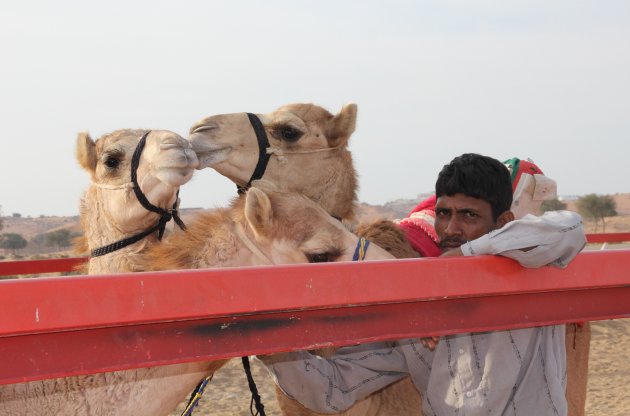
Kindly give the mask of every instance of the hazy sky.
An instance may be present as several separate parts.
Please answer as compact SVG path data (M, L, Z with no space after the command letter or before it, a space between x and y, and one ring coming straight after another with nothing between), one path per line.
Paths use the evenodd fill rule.
M432 191L439 168L462 152L477 152L501 159L530 157L558 182L559 194L630 192L630 2L565 0L341 1L121 1L94 2L62 1L1 1L0 6L0 107L2 134L0 153L0 203L4 215L77 215L79 199L89 180L74 160L75 134L86 129L95 137L119 128L169 129L185 136L190 125L206 115L244 111L264 113L291 102L314 102L336 113L345 103L357 102L359 110L357 129L350 143L360 177L360 201L379 203ZM181 193L184 208L225 206L234 194L234 184L210 169L198 172Z

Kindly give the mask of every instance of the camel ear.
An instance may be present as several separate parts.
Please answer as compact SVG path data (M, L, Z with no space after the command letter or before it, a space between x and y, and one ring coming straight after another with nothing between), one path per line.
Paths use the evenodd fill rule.
M357 104L346 104L338 114L334 116L330 123L328 134L328 138L330 147L335 147L345 145L353 132L355 131L357 114Z
M97 157L96 153L95 144L87 132L80 132L77 138L76 153L76 157L79 164L82 168L94 174L96 167L97 161Z
M245 217L250 227L253 231L257 239L263 239L271 232L273 212L270 199L266 193L258 188L253 187L248 190L246 195L245 206Z

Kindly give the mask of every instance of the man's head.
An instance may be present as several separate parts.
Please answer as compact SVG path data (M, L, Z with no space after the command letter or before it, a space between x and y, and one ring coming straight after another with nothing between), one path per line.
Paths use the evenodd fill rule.
M492 158L476 154L463 154L444 166L438 177L436 184L436 219L435 226L440 242L440 248L445 249L456 248L467 241L475 239L493 230L501 227L514 218L510 210L512 199L512 187L510 173L504 164Z

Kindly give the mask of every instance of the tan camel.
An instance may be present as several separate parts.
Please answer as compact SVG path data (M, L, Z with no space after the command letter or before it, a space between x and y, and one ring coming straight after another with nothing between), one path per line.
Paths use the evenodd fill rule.
M321 107L311 104L290 104L270 113L257 115L265 130L269 143L267 153L271 155L263 178L288 191L302 193L318 203L332 215L345 221L354 220L358 183L348 142L356 126L357 107L354 103L344 106L338 114L334 115ZM246 112L209 116L191 126L189 139L200 161L200 168L211 167L234 182L238 186L246 186L259 161L259 146L255 129ZM392 415L421 415L419 395L408 378L370 396L341 414L345 416L353 416L377 414L385 416ZM276 387L278 402L285 415L318 415L288 398ZM331 351L319 351L327 355ZM295 413L299 408L301 413Z
M300 195L276 192L262 182L226 210L202 214L192 222L188 233L172 233L163 243L171 253L178 251L186 256L165 257L154 240L136 243L137 247L113 252L102 257L127 257L118 261L98 262L90 271L107 272L222 266L350 260L358 239L312 201ZM0 415L38 414L133 415L167 415L189 394L200 380L222 366L225 361L191 363L114 372L12 385L0 390ZM82 215L93 217L83 219L90 250L137 232L132 223L139 222L144 229L157 219L142 221L142 209L132 216L133 205L137 204L129 190L129 158L142 132L115 132L110 144L106 137L95 144L86 136L80 136L77 155L81 165L91 173L94 182L82 200ZM144 192L153 204L166 208L175 202L177 186L188 180L197 162L193 154L189 154L188 142L157 132L149 134L138 172L138 178ZM388 253L374 245L369 249L366 259L380 259L393 258ZM170 180L172 189L168 192L154 177ZM174 154L176 147L184 155L183 160ZM119 198L110 194L116 192L129 195ZM108 222L108 227L100 227L100 222Z
M198 363L178 365L64 378L3 386L0 389L0 415L93 415L116 414L120 415L159 414L158 410L167 406L155 392L174 385L172 380L186 377L197 383L207 371L207 364L201 370ZM141 206L134 194L131 181L131 158L145 130L118 130L94 142L87 133L78 134L77 143L77 158L81 166L90 174L91 184L85 193L80 206L81 221L85 234L85 243L90 251L144 231L158 221L159 215ZM137 176L142 192L153 205L167 209L176 204L178 187L190 180L198 161L188 142L174 133L166 131L152 131L148 136L138 164ZM90 258L87 270L91 274L135 271L130 259L157 241L155 233L139 241L107 255ZM183 397L189 392L182 388L177 392ZM173 408L180 401L174 401Z
M408 415L421 414L421 396L409 378L405 378L377 392L358 402L349 409L337 414L344 416L364 415L369 416L396 415ZM419 254L413 249L406 238L405 234L394 222L387 220L379 220L366 224L360 224L356 230L356 234L369 240L387 251L396 258L418 258ZM290 399L276 388L279 406L284 414L294 416L322 416L324 415L306 408L297 401ZM331 357L337 348L324 348L316 351L320 356Z
M355 104L345 105L337 115L333 115L322 108L312 104L289 104L271 113L258 115L269 137L271 158L263 177L286 189L305 194L317 201L332 214L345 220L354 218L357 186L356 174L348 148L348 141L355 128L357 108ZM194 124L190 130L190 140L200 159L200 168L211 167L240 186L245 185L254 171L258 160L258 147L256 135L246 113L235 113L208 117ZM573 324L567 326L567 360L568 376L567 395L570 416L584 416L590 333L589 325L580 326ZM532 209L528 201L521 201L521 211ZM414 414L411 407L403 414ZM356 415L369 414L358 410ZM532 205L539 208L540 200Z
M267 151L271 156L266 171L262 178L274 183L282 189L306 195L319 204L335 218L350 219L354 216L357 187L357 179L347 142L355 129L357 109L355 104L345 105L337 115L333 115L321 107L311 104L293 104L284 106L271 113L257 115L266 131L270 146ZM259 158L259 148L256 135L246 113L235 113L208 117L191 126L189 139L200 161L200 168L211 167L240 186L246 185L255 169Z

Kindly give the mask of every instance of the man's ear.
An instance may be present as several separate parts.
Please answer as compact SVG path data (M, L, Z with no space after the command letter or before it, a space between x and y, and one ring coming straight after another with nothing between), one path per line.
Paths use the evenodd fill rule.
M515 219L514 215L511 210L508 210L499 215L496 222L497 229L501 228L507 224Z

